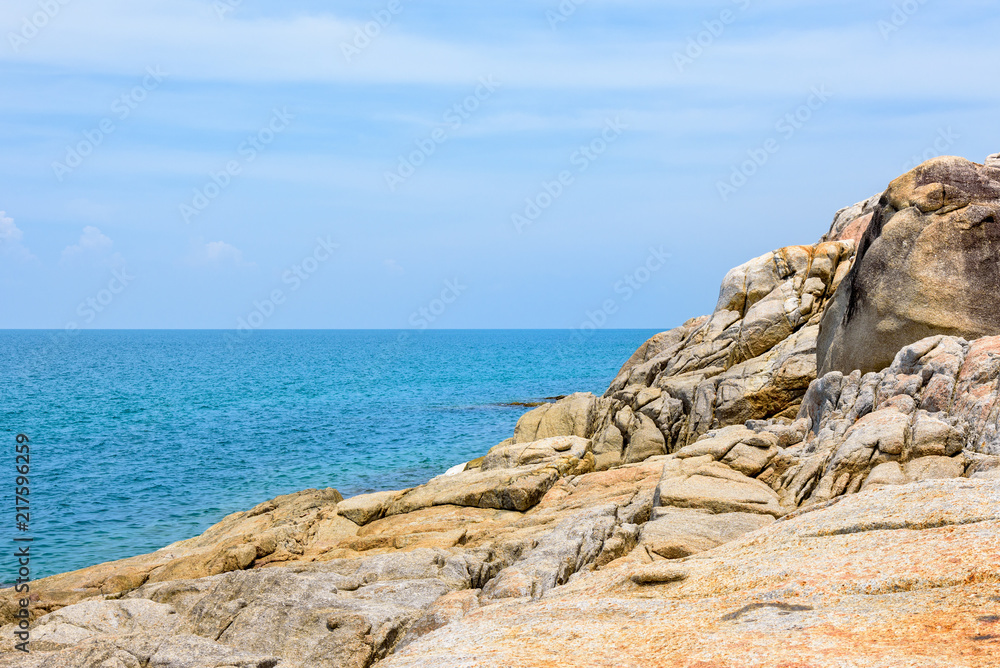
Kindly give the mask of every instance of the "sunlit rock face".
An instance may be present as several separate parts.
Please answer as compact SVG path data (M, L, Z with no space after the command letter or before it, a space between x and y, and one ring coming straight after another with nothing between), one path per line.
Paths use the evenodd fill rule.
M992 158L983 166L955 156L932 159L892 182L875 207L872 218L860 240L851 274L841 283L821 322L818 344L819 373L837 370L846 374L856 369L867 372L888 367L899 348L931 335L942 334L972 339L1000 333L1000 162Z

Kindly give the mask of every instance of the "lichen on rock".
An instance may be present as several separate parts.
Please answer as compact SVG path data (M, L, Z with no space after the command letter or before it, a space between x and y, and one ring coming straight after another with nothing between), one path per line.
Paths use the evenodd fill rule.
M33 582L34 654L22 657L10 643L18 600L13 590L0 593L0 668L239 666L243 668L664 665L843 666L996 666L999 569L986 555L1000 553L1000 338L1000 316L990 300L1000 287L1000 228L995 214L1000 193L1000 164L939 157L892 182L886 192L841 210L818 244L775 249L726 273L714 311L650 338L627 360L603 396L577 393L523 414L512 436L478 458L416 487L343 498L334 490L305 490L229 516L200 536L147 554Z

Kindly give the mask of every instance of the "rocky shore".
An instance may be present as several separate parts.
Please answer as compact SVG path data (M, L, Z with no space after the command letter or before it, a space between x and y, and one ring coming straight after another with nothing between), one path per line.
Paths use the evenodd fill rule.
M980 164L953 157L936 158L891 182L885 192L838 212L828 232L814 245L789 246L751 260L726 274L715 311L651 338L627 361L604 395L574 394L526 412L511 437L470 462L415 488L343 498L334 490L305 490L227 517L204 534L151 553L33 582L31 654L13 650L18 595L0 591L0 668L278 668L631 666L698 667L995 667L1000 665L1000 273L1000 155Z

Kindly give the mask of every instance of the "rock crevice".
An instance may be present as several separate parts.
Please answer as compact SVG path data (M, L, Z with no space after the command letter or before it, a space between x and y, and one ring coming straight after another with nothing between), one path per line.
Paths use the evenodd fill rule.
M200 536L149 554L33 582L33 655L24 657L11 644L19 597L9 589L0 594L0 667L239 668L599 665L644 665L650 655L670 665L729 665L732 656L767 656L755 665L994 666L996 643L980 621L996 617L998 567L981 555L1000 553L1000 339L1000 320L989 299L1000 293L1000 167L939 157L892 182L886 192L838 212L820 243L774 250L729 271L723 280L715 311L648 339L623 366L603 396L577 393L523 414L512 436L478 458L416 487L343 498L334 490L305 490L229 516Z

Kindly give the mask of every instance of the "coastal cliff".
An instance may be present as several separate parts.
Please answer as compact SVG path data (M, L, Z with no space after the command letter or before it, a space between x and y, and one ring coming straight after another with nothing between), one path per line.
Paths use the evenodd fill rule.
M18 596L9 589L0 594L0 667L206 668L387 667L695 666L997 666L1000 649L1000 338L1000 155L980 164L954 157L934 158L892 182L884 192L838 212L819 243L775 249L726 273L714 312L652 337L625 363L604 395L575 394L525 413L512 436L479 457L415 488L343 498L334 490L305 490L227 517L202 535L147 554L33 582L31 654L13 650Z

